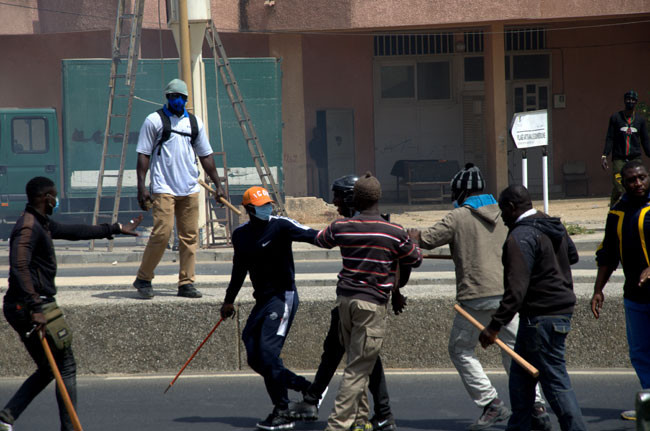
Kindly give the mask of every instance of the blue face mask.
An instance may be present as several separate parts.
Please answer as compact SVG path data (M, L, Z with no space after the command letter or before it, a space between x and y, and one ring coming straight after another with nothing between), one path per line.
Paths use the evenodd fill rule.
M256 206L255 208L255 212L254 216L259 219L264 221L268 221L273 211L273 207L271 203L267 203L267 204L260 206Z
M183 99L181 96L173 98L170 97L168 100L168 105L171 110L177 112L183 112L185 108L187 102L188 101Z

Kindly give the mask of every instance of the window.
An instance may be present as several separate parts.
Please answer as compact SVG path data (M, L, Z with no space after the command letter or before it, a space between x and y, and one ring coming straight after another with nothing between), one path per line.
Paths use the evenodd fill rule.
M550 76L550 56L547 54L536 54L532 55L513 55L513 79L548 79Z
M464 78L465 82L469 82L484 81L484 57L464 57Z
M381 69L381 90L382 98L413 98L415 95L415 91L414 68L412 65L402 65L398 66L383 66Z
M425 62L417 64L417 92L419 100L446 100L451 98L450 79L450 66L448 61L442 62Z
M381 98L386 99L406 99L429 100L449 100L451 96L451 66L450 61L426 61L409 64L381 66L380 72Z
M12 151L17 154L26 153L46 153L49 147L47 140L47 122L45 118L27 117L22 117L12 119Z

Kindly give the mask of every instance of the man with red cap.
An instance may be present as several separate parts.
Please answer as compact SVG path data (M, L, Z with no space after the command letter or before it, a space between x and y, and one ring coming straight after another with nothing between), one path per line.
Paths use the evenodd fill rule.
M289 414L288 389L305 392L310 385L309 381L284 367L280 354L298 307L299 301L294 279L295 273L292 251L292 241L313 243L318 232L299 223L293 219L273 215L273 202L267 190L261 187L252 187L245 191L242 203L251 220L235 229L232 236L234 252L232 274L221 310L221 317L227 318L235 315L234 301L248 273L252 284L255 303L242 333L242 339L246 349L249 366L263 377L267 391L274 406L272 413L263 421L257 422L257 427L264 430L280 430L293 428L294 423Z

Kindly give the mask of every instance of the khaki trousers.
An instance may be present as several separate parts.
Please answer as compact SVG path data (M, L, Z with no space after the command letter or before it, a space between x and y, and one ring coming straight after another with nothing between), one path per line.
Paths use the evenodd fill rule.
M368 421L369 406L366 392L370 375L380 352L386 330L387 306L374 304L370 302L338 295L337 302L340 318L339 331L342 343L346 351L347 361L340 387L335 402L334 408L328 419L326 431L347 431L357 421L364 422Z
M195 282L195 258L198 242L198 227L199 193L186 196L176 196L169 194L153 194L153 216L154 224L150 238L146 246L140 267L137 274L137 278L148 281L154 279L154 272L164 253L174 226L175 217L179 240L179 255L180 265L178 286Z

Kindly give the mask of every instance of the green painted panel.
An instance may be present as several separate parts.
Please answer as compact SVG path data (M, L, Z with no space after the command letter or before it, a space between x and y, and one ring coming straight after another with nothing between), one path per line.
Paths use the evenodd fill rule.
M268 163L281 190L283 189L282 150L281 87L281 67L280 60L273 58L230 58L232 68ZM223 147L227 155L227 164L230 169L229 178L231 193L242 192L251 185L261 185L251 155L243 136L219 73L218 79L219 83L218 92L215 88L215 67L212 59L205 59L206 90L208 103L209 128L211 144L215 151L222 151L221 129L223 133ZM217 108L217 97L219 101L220 117Z
M97 178L101 160L101 149L108 106L110 63L109 59L82 59L78 60L63 60L63 147L66 193L71 197L92 197L96 194ZM232 59L231 63L268 160L270 166L278 166L281 175L282 150L281 135L281 92L280 65L277 59ZM167 82L177 76L178 59L162 60L140 60L129 135L129 147L125 170L123 196L135 196L135 184L136 146L140 127L146 116L165 104L162 89ZM219 93L225 148L232 181L231 192L235 193L246 188L247 184L237 185L251 180L250 176L242 178L241 174L250 172L254 165L229 101L221 83ZM205 60L210 140L214 151L221 151L220 126L216 104L215 76L212 58ZM121 146L121 138L113 138L109 145L109 153L119 154ZM124 127L123 120L115 119L111 128L111 134L121 133ZM119 158L107 160L106 170L118 170ZM126 94L126 88L118 88L115 94ZM116 103L127 103L122 99L116 98Z

